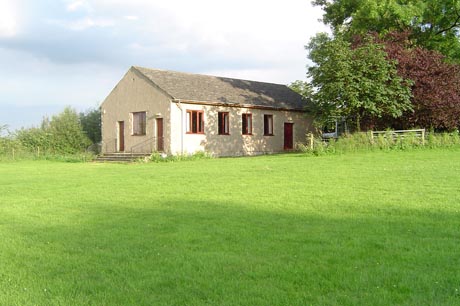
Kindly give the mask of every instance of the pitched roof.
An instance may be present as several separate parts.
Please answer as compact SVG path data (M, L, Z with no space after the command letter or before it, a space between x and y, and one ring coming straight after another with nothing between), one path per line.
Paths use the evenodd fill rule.
M244 106L254 106L284 109L303 110L305 106L305 103L301 96L285 85L212 76L144 68L142 67L131 67L139 72L174 99L188 101L203 102L213 104L220 104Z

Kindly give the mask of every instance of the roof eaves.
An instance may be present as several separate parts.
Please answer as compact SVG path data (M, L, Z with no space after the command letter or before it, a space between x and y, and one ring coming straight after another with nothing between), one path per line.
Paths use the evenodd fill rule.
M202 101L183 99L172 99L172 102L176 103L193 104L228 107L242 108L255 109L269 110L282 111L307 112L305 109L293 108L278 107L262 105L252 104L225 103L224 102Z

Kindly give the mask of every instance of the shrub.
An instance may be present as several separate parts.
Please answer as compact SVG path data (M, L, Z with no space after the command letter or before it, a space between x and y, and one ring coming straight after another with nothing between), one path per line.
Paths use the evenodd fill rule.
M460 145L460 136L458 131L451 133L428 133L424 143L419 136L414 133L399 134L395 135L391 130L372 138L366 133L362 133L346 134L336 140L332 139L325 141L321 138L315 138L313 142L313 148L303 144L297 144L297 149L301 152L308 154L317 155L344 153L362 151L366 151L379 150L383 151L396 150L409 150L423 147L432 148L451 147Z
M212 158L212 157L209 153L202 151L197 151L196 153L190 154L166 155L168 154L165 153L155 152L151 154L149 158L144 161L151 162L157 162L155 163L164 162L171 162L186 161Z
M27 129L22 129L16 132L16 138L27 151L32 152L36 152L40 151L43 154L49 154L53 155L58 154L65 155L82 153L91 143L90 141L83 131L81 126L79 117L75 110L69 107L66 107L63 112L52 117L51 120L44 118L40 127L35 127Z

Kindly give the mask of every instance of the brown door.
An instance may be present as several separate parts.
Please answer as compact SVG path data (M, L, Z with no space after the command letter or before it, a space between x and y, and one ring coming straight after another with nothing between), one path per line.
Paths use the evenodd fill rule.
M164 145L163 126L163 118L158 118L156 119L157 133L157 151L160 152L164 151Z
M284 149L287 150L292 150L293 148L293 123L284 123Z
M124 139L124 121L119 121L118 124L118 151L120 152L124 152L125 148Z

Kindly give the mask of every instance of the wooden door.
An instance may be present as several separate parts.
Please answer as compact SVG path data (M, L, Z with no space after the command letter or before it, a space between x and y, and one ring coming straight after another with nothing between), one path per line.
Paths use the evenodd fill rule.
M293 148L293 123L284 123L284 150L292 150Z
M117 148L119 152L124 152L125 148L124 137L124 121L119 121L118 124L118 148Z
M163 132L164 134L163 127L163 118L157 118L156 120L157 134L156 132L157 140L157 151L160 152L164 151L164 137Z

